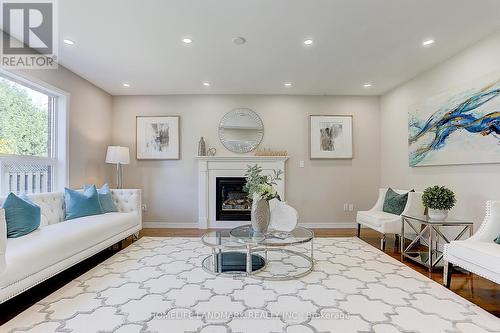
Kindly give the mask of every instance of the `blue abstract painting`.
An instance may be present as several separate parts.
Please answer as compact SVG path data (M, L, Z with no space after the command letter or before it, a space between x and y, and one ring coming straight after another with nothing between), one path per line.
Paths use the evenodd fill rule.
M409 147L409 165L414 166L487 163L500 163L500 75L496 75L483 78L467 85L429 99L410 110L408 123L409 129L408 143Z

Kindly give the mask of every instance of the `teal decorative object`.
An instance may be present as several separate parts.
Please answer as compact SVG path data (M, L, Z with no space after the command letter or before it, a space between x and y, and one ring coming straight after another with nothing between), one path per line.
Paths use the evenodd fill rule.
M102 214L103 212L102 208L99 201L99 196L95 185L93 185L82 192L81 192L65 188L65 203L66 209L65 220L68 220L86 216Z
M112 196L110 190L109 186L106 182L99 190L98 188L98 194L99 200L103 213L116 212L118 212L118 210L115 204L114 204ZM91 187L91 185L84 185L84 191Z
M500 244L500 235L494 240L496 242L494 243Z
M20 197L11 192L7 197L3 205L3 209L5 210L5 216L7 227L7 238L15 238L26 235L37 229L39 227L41 218L41 208L25 196Z
M384 201L383 210L384 212L393 214L398 215L402 214L406 205L408 198L408 193L403 194L399 194L392 189L393 188L388 188ZM409 192L415 192L413 190Z

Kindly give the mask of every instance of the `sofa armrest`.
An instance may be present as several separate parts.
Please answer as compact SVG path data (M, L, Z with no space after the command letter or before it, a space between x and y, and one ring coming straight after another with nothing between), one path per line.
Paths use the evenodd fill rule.
M119 212L128 212L126 213L135 212L141 216L142 212L141 189L111 189L112 198Z
M6 258L5 260L6 254L7 232L7 230L5 217L5 213L4 209L0 208L0 273L1 273L5 270L6 264Z
M402 215L407 215L417 217L421 217L421 218L425 217L425 208L423 205L422 201L422 197L423 193L421 192L409 192L408 194L408 198L407 203L403 212Z

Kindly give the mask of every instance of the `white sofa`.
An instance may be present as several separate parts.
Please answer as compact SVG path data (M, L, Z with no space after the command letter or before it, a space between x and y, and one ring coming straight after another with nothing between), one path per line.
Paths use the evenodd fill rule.
M357 236L360 237L360 230L362 225L377 231L382 234L380 247L382 251L385 250L386 236L388 234L395 234L397 237L401 232L401 217L402 216L384 212L383 207L386 194L388 189L386 188L379 188L379 195L374 207L367 211L358 211L356 219L357 225ZM403 215L409 215L423 218L425 209L422 203L422 192L410 192L407 190L392 189L399 194L409 193L407 203L402 214ZM395 246L398 242L396 237Z
M488 201L486 205L486 214L483 222L478 231L471 237L465 240L457 240L444 245L444 271L443 282L445 286L449 287L451 282L452 270L454 265L481 276L494 282L500 284L500 244L495 244L494 239L500 235L500 201Z
M41 223L38 229L27 235L16 238L7 238L4 210L0 209L0 304L79 262L136 233L142 228L141 205L141 191L136 189L111 190L113 199L119 212L84 217L65 221L64 194L60 192L29 195L30 199L41 207ZM0 208L3 202L5 198L0 198Z

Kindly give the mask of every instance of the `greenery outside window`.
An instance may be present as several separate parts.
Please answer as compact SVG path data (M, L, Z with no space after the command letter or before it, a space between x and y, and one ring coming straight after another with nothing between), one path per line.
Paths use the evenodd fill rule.
M65 93L44 83L11 74L3 71L0 75L0 191L3 196L10 192L18 193L37 193L48 192L60 189L67 184L67 120L66 103L69 96Z

